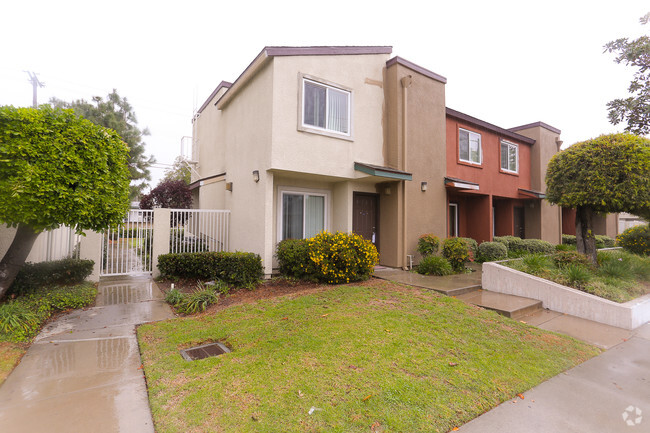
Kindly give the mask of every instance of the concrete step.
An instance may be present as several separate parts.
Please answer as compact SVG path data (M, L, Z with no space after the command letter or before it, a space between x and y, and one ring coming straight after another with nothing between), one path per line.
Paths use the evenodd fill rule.
M480 289L472 292L461 294L455 298L496 312L512 319L518 319L532 314L542 309L542 302L538 300L488 291Z

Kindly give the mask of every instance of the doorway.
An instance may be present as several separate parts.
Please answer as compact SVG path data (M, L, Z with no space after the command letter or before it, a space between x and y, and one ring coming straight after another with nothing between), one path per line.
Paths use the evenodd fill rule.
M524 216L525 212L524 207L513 207L513 221L514 219L513 235L522 238L520 239L525 239L525 220Z
M379 203L379 194L355 192L353 194L353 232L361 236L365 239L370 241L379 249L378 229Z

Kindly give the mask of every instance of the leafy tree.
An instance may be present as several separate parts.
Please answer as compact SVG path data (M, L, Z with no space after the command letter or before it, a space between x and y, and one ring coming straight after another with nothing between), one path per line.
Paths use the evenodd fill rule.
M622 38L609 42L604 46L605 52L616 53L615 62L638 68L627 91L633 96L623 99L616 99L607 103L610 122L615 125L623 121L627 123L626 131L639 135L644 135L650 133L650 37L644 35L635 40L630 41L626 38ZM647 24L650 19L650 12L640 19L641 24Z
M105 100L101 97L94 96L91 103L83 99L67 102L54 98L49 101L54 107L72 108L76 114L85 118L97 124L114 130L128 146L129 150L128 165L131 181L129 198L134 201L148 185L147 181L151 179L149 167L156 160L151 156L147 157L144 153L146 148L142 138L150 134L147 128L140 130L137 125L136 116L126 98L122 98L114 88L112 93L108 94Z
M80 233L84 230L101 230L112 224L121 222L129 207L128 195L129 173L127 168L128 148L116 132L76 116L73 111L43 105L39 108L17 108L9 106L0 107L0 212L0 222L18 229L9 248L0 262L0 299L4 296L27 257L39 233L63 225L74 227Z
M142 196L140 203L140 209L151 209L157 207L162 208L185 209L190 209L192 205L192 195L186 183L181 180L162 180L150 193Z
M596 251L592 220L594 213L627 212L639 215L646 215L650 207L650 139L623 133L602 136L576 144L553 156L549 162L546 175L547 197L550 202L565 207L576 208L576 238L578 251L588 255L593 263L596 264Z
M165 170L164 180L181 180L188 185L191 183L191 170L189 165L186 159L182 156L178 156L174 161L173 166L170 168Z

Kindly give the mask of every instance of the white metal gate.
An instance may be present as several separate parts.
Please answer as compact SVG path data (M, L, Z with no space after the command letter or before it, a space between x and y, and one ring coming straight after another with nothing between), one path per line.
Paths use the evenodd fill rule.
M100 272L100 276L128 275L152 272L153 220L153 210L131 210L122 225L107 229L102 236L102 254Z
M229 211L219 210L179 209L171 209L169 215L169 226L163 223L154 230L154 218L155 210L132 210L122 225L105 231L102 238L101 276L129 275L147 273L152 273L153 254L213 251L229 251ZM153 247L154 243L158 246L155 253Z

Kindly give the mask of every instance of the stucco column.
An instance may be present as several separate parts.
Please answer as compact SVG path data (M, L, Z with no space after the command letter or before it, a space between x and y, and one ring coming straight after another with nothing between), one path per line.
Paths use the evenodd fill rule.
M94 231L86 231L84 236L80 236L80 250L79 255L80 259L93 260L94 262L93 270L91 274L87 279L94 282L98 282L100 275L100 269L102 257L102 234Z
M153 235L151 261L152 259L152 275L154 279L161 275L158 269L158 256L162 254L169 254L169 241L171 232L170 227L170 209L162 208L154 209Z
M274 231L275 233L274 214L275 209L274 204L274 176L272 172L267 171L263 185L265 189L264 194L264 208L263 206L264 218L262 221L266 221L264 231L264 244L262 257L265 277L270 278L272 274L273 266L273 257L275 252Z

